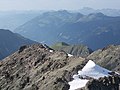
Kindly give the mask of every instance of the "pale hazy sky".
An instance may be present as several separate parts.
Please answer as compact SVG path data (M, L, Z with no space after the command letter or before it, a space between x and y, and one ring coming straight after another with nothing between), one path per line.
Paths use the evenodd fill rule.
M0 10L55 10L64 9L75 10L85 7L89 7L97 9L105 8L120 9L120 0L0 0Z

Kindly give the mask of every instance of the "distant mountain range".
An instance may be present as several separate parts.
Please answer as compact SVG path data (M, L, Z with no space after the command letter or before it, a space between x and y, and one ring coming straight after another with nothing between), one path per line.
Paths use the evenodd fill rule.
M12 31L0 29L0 60L11 54L17 50L18 50L20 46L25 45L36 43L36 42L33 41L25 38L18 34L14 33L10 32Z
M108 16L115 16L113 17L118 16L120 16L120 9L95 9L87 7L85 7L79 10L76 11L79 12L83 14L87 15L91 13L102 13Z
M0 28L5 29L13 30L19 26L22 25L27 22L39 15L45 12L48 12L45 10L40 10L34 11L36 10L32 10L30 11L0 11ZM111 16L115 16L113 17L118 16L120 16L120 10L118 9L95 9L87 7L85 7L81 9L74 11L76 10L72 11L68 10L71 12L79 12L79 13L87 15L91 13L98 13L100 12L106 15Z
M27 22L32 19L41 14L43 12L41 11L0 11L0 28L5 29L13 30L19 26L25 23L26 22Z
M120 44L120 37L119 39L120 33L120 17L113 17L107 16L101 13L93 13L88 15L84 15L79 13L71 13L65 10L61 11L56 11L43 13L43 14L38 16L24 24L14 30L16 32L24 36L33 40L35 40L42 43L47 43L45 44L51 45L56 42L64 42L72 44L79 44L81 43L86 45L92 49L94 50L100 48L101 48L110 44Z

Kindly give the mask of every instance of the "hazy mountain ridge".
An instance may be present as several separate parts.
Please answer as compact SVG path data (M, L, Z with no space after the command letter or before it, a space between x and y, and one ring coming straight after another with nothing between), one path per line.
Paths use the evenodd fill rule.
M33 10L29 11L27 10L21 11L17 10L19 11L0 11L0 21L1 19L0 24L0 28L6 29L13 30L19 26L25 23L26 22L27 22L33 18L45 12L49 12L46 10ZM114 16L112 17L119 16L120 16L120 10L118 9L96 9L96 10L92 8L86 7L83 8L79 10L74 11L68 10L71 12L78 12L83 14L86 15L93 13L102 13L108 16ZM49 11L52 12L52 11L53 10Z
M99 13L100 12L108 16L114 16L112 17L119 16L120 16L120 9L106 9L108 8L104 9L95 9L87 7L85 7L79 10L76 11L79 12L83 14L87 15L91 13Z
M48 12L41 15L35 18L21 26L14 31L20 34L33 40L35 40L39 42L45 43L49 45L50 45L56 42L66 42L72 44L80 44L80 43L84 44L88 46L94 50L100 48L101 48L110 44L120 44L119 39L120 29L119 31L120 25L119 26L120 21L120 17L113 17L107 16L101 13L95 13L87 15L83 15L79 13L70 13L67 11L57 11L53 12Z
M0 11L0 28L4 29L8 29L12 31L19 26L25 23L34 18L44 12L42 11Z
M8 30L0 29L0 60L11 54L17 50L21 45L30 44L37 43L33 41L23 37L21 35L13 33L12 32Z

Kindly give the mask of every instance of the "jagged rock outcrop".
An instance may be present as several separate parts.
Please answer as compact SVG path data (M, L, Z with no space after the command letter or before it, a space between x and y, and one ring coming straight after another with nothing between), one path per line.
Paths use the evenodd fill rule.
M119 87L120 83L120 76L111 76L107 77L100 78L98 79L99 80L93 79L89 81L88 82L85 87L84 87L80 89L77 90L120 90L120 85Z
M3 90L68 90L69 88L68 80L69 81L70 81L73 74L75 74L81 67L82 69L81 63L85 60L82 58L70 57L64 52L53 51L51 52L49 48L47 48L43 45L39 44L35 44L35 45L26 46L22 46L19 50L10 56L1 61L0 62L0 89Z
M120 45L110 45L102 49L100 49L96 51L95 51L87 57L88 61L90 58L92 60L101 66L102 66L110 70L119 72L120 74Z

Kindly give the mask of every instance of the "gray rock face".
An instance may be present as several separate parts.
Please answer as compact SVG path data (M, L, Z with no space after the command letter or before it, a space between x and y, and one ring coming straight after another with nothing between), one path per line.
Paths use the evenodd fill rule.
M81 63L85 60L82 58L70 57L69 58L65 52L60 52L56 51L50 52L50 49L45 47L43 46L45 45L38 44L34 44L36 45L28 46L23 46L16 52L10 56L1 61L0 62L0 89L3 90L68 90L69 88L68 82L71 80L72 75L76 73L78 69L80 69L81 65L80 67Z
M120 86L119 88L120 82L120 76L110 76L108 77L100 78L97 80L93 79L88 82L84 88L80 89L81 90L120 90Z

